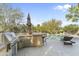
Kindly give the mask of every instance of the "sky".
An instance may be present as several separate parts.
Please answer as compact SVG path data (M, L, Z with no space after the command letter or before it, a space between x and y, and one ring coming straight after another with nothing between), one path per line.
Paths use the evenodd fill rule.
M11 7L15 8L19 8L24 14L24 16L25 16L23 21L21 22L26 23L27 21L27 17L28 13L30 13L32 24L36 25L39 24L40 24L46 21L53 19L61 20L62 22L62 26L64 26L72 23L75 24L75 22L66 21L68 20L65 18L65 16L68 12L68 8L69 8L75 4L65 3L13 3L12 2ZM76 25L78 23L77 21Z

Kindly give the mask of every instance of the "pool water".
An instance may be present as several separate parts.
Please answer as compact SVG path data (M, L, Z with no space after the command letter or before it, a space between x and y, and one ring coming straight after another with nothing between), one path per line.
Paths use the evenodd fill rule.
M52 34L53 35L46 36L51 40L63 40L64 36L60 35L56 35Z

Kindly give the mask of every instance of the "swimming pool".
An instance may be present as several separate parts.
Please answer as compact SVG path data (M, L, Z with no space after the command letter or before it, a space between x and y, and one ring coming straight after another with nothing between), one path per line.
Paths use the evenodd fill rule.
M52 34L48 36L47 37L51 40L63 40L64 36L62 35L58 35Z

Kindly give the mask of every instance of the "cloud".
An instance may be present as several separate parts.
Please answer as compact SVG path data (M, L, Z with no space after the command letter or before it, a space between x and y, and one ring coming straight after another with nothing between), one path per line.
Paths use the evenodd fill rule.
M67 9L71 7L71 5L67 4L62 7L66 9Z
M54 8L56 10L63 10L64 11L70 8L72 6L70 4L66 4L64 5L59 5Z

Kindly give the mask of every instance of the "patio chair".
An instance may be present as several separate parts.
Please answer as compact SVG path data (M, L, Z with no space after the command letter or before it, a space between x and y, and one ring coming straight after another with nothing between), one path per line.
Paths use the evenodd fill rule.
M73 37L71 37L65 36L63 40L64 41L64 45L71 45L76 42L71 41Z

